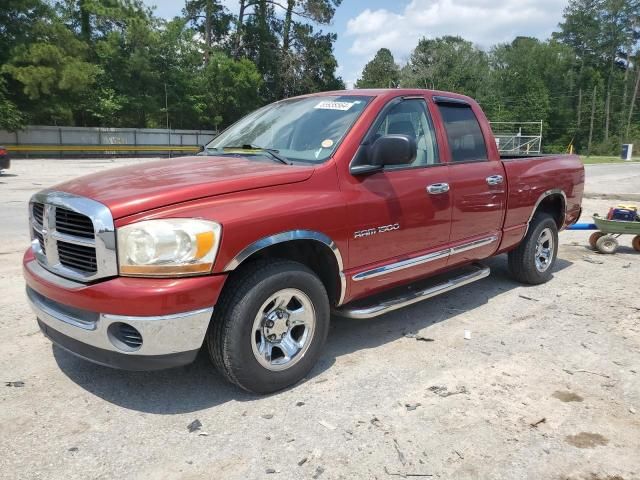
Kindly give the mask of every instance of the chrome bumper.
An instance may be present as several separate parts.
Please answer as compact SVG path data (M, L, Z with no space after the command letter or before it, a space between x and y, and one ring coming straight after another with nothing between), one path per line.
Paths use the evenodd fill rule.
M213 311L213 307L184 313L162 316L143 317L114 315L87 311L60 304L45 297L27 286L27 297L30 305L39 320L40 328L55 343L75 354L93 362L120 368L134 370L145 370L170 367L188 363L194 359L203 342ZM137 329L142 339L142 344L137 348L131 348L114 338L110 326L116 323L123 323Z

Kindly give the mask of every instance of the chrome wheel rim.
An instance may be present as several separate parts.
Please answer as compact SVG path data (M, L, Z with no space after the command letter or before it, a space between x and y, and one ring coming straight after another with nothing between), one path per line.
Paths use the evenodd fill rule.
M292 288L278 290L263 303L258 312L253 323L251 343L253 352L256 359L261 365L269 370L276 371L286 370L300 361L308 350L312 341L315 330L316 320L315 310L309 297L302 291Z
M537 239L535 250L535 262L536 268L540 273L547 271L550 267L553 260L554 248L554 242L553 233L550 228L544 228Z

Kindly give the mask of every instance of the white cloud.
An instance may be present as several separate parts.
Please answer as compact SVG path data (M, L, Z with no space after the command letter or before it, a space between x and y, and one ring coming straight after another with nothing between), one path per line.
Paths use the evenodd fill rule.
M385 9L372 10L368 8L347 22L346 36L354 38L348 51L354 60L362 66L371 59L377 50L384 47L389 48L400 62L404 62L422 37L433 38L444 35L458 35L479 45L484 48L488 48L495 44L510 41L517 36L533 36L543 39L547 37L556 29L568 0L412 0L401 13L395 13Z

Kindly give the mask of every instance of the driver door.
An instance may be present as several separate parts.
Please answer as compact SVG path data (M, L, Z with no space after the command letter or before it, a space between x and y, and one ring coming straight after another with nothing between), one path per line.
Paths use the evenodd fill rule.
M415 139L417 147L417 157L409 164L386 167L379 172L349 177L343 189L347 199L348 221L353 230L349 242L349 252L350 264L356 267L350 270L352 295L360 296L427 275L446 266L446 256L438 256L437 252L446 249L449 242L451 207L451 198L447 190L429 193L429 186L448 184L448 167L440 162L436 135L425 98L394 99L383 110L364 140L373 143L380 136L391 134L407 135Z

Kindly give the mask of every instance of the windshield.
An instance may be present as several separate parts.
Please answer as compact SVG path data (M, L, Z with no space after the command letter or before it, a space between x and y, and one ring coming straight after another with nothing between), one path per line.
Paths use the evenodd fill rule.
M257 155L260 149L272 150L289 161L297 161L319 163L324 161L331 156L349 129L360 115L372 97L348 95L332 96L326 95L291 99L275 103L262 108L250 114L231 126L207 145L206 149L219 151L243 149Z

